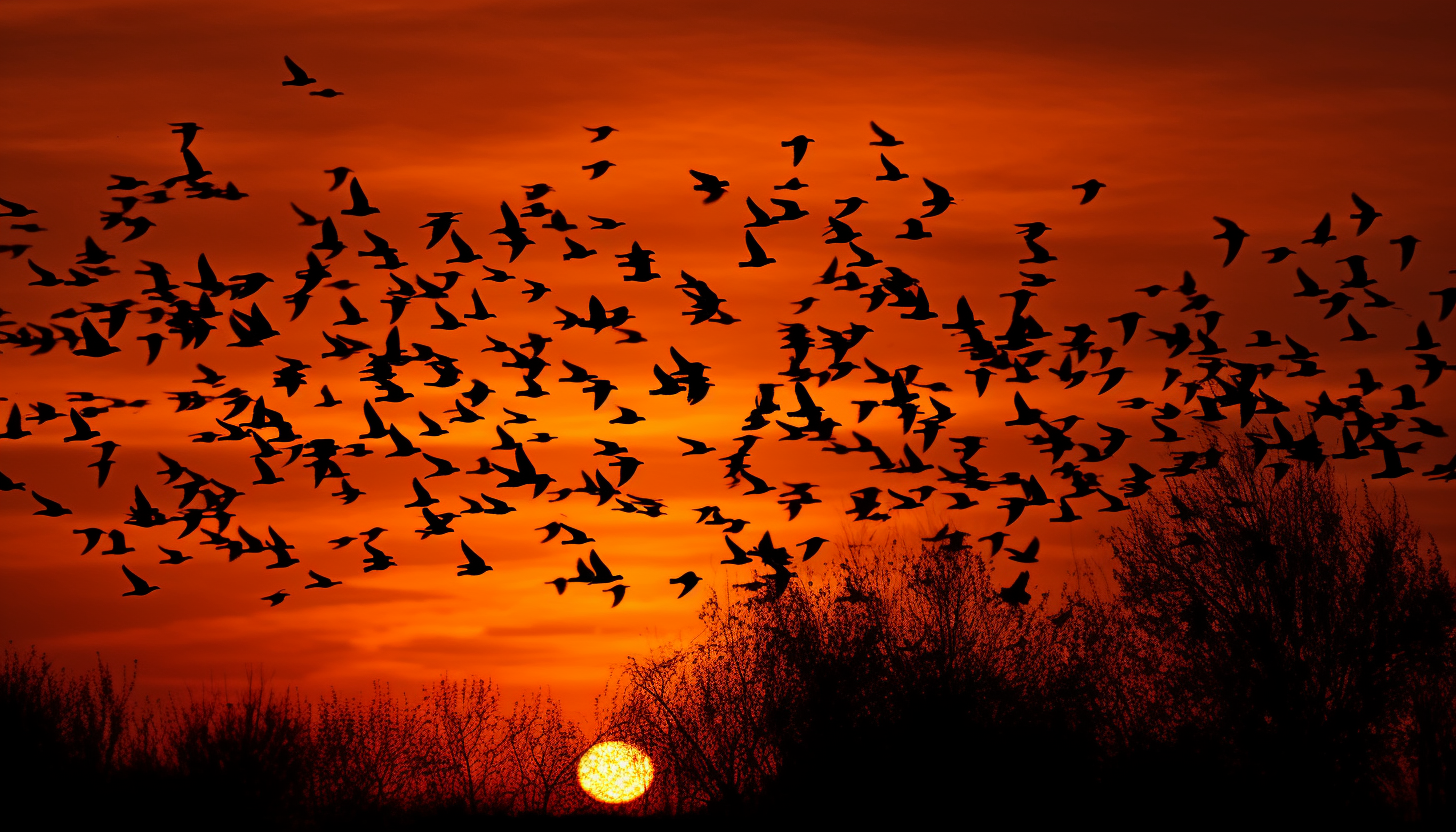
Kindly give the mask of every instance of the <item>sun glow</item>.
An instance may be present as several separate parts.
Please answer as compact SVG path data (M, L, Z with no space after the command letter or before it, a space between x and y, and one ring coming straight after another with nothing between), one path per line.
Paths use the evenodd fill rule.
M596 800L606 803L617 804L629 802L642 796L650 786L654 773L651 761L647 754L630 744L618 740L595 744L582 757L578 765L578 779L584 791Z

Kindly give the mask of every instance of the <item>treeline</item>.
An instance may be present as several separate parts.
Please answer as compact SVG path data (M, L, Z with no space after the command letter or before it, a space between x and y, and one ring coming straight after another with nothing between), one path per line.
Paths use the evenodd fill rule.
M1108 542L1117 565L1109 586L1072 589L1051 608L1046 597L1015 605L1002 596L1023 567L999 557L987 560L950 542L853 546L833 586L792 583L779 599L705 607L703 634L693 642L628 664L617 687L614 730L649 750L663 772L647 799L655 811L843 818L961 817L968 823L1073 821L1248 822L1334 820L1449 821L1456 789L1456 595L1433 542L1424 538L1397 498L1381 504L1347 491L1329 469L1297 464L1279 478L1248 451L1209 434L1224 453L1222 465L1177 479L1137 503Z
M58 821L145 818L151 823L238 827L266 823L288 827L378 826L430 824L482 815L531 817L567 814L592 808L575 780L575 761L590 743L557 702L535 693L503 708L499 689L485 680L442 681L411 698L378 685L370 698L327 697L311 701L250 678L239 688L209 687L179 699L139 703L133 695L134 673L115 674L103 661L88 673L68 673L51 665L42 655L6 649L0 675L0 772L8 806L39 808Z
M1089 818L1168 822L1450 821L1456 786L1456 593L1435 549L1399 503L1350 494L1326 468L1295 465L1278 478L1246 449L1227 444L1221 465L1183 477L1139 501L1108 541L1117 566L1108 583L1071 588L1055 601L1002 592L1024 567L971 550L961 538L847 545L830 581L794 581L777 597L773 585L731 603L709 598L696 639L625 663L594 729L575 725L549 699L530 695L506 707L488 681L443 682L412 698L379 687L372 698L306 701L257 683L151 704L133 702L128 673L60 674L34 653L7 652L0 680L0 778L10 806L44 803L63 816L145 814L149 819L292 826L450 826L480 821L544 822L553 817L674 821L800 819L806 822L952 816L966 821L1031 823ZM616 810L595 805L575 784L576 759L597 738L629 739L652 755L658 776L644 799Z

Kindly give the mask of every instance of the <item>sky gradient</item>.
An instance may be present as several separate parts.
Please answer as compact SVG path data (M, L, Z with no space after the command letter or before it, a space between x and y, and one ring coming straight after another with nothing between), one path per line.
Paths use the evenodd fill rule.
M283 334L257 349L229 348L225 324L200 351L177 351L175 337L148 368L135 315L106 359L0 350L1 404L64 403L68 390L150 400L150 406L102 415L92 425L121 446L105 488L95 488L92 442L63 443L65 419L0 445L0 471L76 512L42 519L26 491L0 493L0 637L81 665L93 654L140 661L146 685L172 689L258 667L309 692L364 690L374 678L408 688L444 673L489 675L511 688L547 687L583 710L624 656L693 634L702 597L753 574L717 564L728 555L718 530L692 523L697 505L753 521L738 539L926 535L948 521L979 536L1005 527L993 490L973 510L946 512L944 496L883 526L847 523L848 489L948 483L866 471L864 456L835 456L766 428L750 460L768 483L815 482L820 500L790 524L774 497L728 490L722 467L760 382L781 381L780 321L875 330L850 355L892 369L914 363L956 415L945 435L990 437L974 464L995 476L1015 469L1067 490L1010 420L1013 386L996 382L979 398L948 324L962 295L993 333L1004 327L1021 269L1049 275L1030 309L1050 331L1088 321L1133 374L1109 395L1096 396L1096 379L1068 392L1046 374L1060 347L1020 393L1053 416L1082 415L1077 441L1097 442L1096 422L1118 425L1136 437L1115 461L1091 467L1113 486L1131 463L1167 465L1146 413L1116 406L1135 395L1182 404L1179 388L1159 393L1166 355L1145 331L1194 320L1173 292L1152 300L1132 290L1192 273L1225 316L1214 336L1237 354L1255 328L1315 346L1328 373L1304 380L1277 373L1266 387L1299 414L1323 390L1342 398L1361 366L1385 382L1369 409L1388 410L1394 385L1419 381L1408 347L1423 319L1451 361L1454 317L1438 325L1433 291L1452 285L1456 215L1456 75L1449 4L1235 4L1185 9L1159 4L927 4L912 10L867 3L330 3L12 2L1 5L0 196L32 207L45 233L0 230L0 244L31 243L23 257L0 260L0 303L15 321L43 323L63 308L139 296L138 259L165 263L176 282L193 279L202 252L221 276L261 271L277 281L254 297ZM431 470L419 457L344 460L363 499L344 507L295 463L279 485L253 486L252 446L189 443L225 410L174 413L167 392L194 389L200 361L285 413L301 434L351 443L363 431L361 361L322 358L321 330L383 345L388 275L357 255L368 229L400 249L402 279L448 269L449 241L427 252L426 211L463 211L457 229L490 264L553 290L529 305L520 280L487 284L474 263L444 305L462 314L474 287L498 318L442 333L430 305L414 301L400 322L405 342L425 342L498 391L477 409L487 420L417 444L467 470L489 452L502 406L525 412L558 441L530 448L537 465L568 486L604 462L592 438L617 440L646 463L626 490L666 501L669 514L657 520L611 512L580 495L552 504L462 473L427 481L446 507L482 492L510 501L517 513L457 520L455 534L419 540L408 480ZM279 529L304 564L266 571L262 554L233 563L188 537L188 564L159 567L156 545L176 546L174 526L140 531L120 523L135 484L170 512L158 451L243 490L234 526ZM866 250L921 280L940 319L914 322L813 281L847 247L823 244L824 218L852 194L870 201L849 219ZM138 207L159 225L131 244L98 223L112 173L157 181L183 172L171 121L202 124L193 149L219 184L233 181L248 197ZM1008 529L1016 541L1043 540L1032 591L1059 593L1080 561L1104 581L1112 562L1099 537L1116 521L1091 499L1079 523L1051 527L1042 508ZM299 226L289 203L336 221L347 248L330 266L370 324L338 328L338 290L323 288L293 324L282 301L319 230ZM1394 309L1349 308L1379 339L1341 344L1348 327L1296 292L1295 266L1334 290L1350 254L1363 254ZM551 183L546 204L582 227L567 235L600 253L564 263L562 235L523 219L536 243L511 265L493 235L502 199L523 208L522 184ZM537 527L554 519L579 527L632 588L618 609L594 586L557 594L544 582L572 572L579 547L540 543ZM810 392L839 420L896 455L905 438L884 408L856 427L852 400L889 393L862 383L863 371ZM518 399L519 374L482 349L486 334L518 345L532 332L549 336L544 399ZM91 287L31 287L26 259L63 274L88 234L116 257L118 273ZM754 233L777 264L741 270L747 198L794 197L812 216ZM713 391L700 405L646 394L670 347L710 367ZM554 326L557 305L583 314L590 295L630 309L646 344ZM1396 484L1451 563L1450 488L1415 474ZM412 365L400 373L415 399L376 407L414 438L420 410L442 422L458 391L420 387L430 374ZM678 272L707 281L739 324L688 326ZM334 552L325 541L378 524L399 568L362 575L358 543ZM921 176L945 186L957 199L923 241L895 239L929 196ZM127 528L132 555L76 557L84 527ZM561 377L564 358L619 386L600 411ZM349 199L322 170L352 167L380 215L340 217ZM1014 223L1044 221L1055 263L1027 267ZM654 251L659 281L625 284L616 263L635 241ZM1455 376L1421 390L1422 416L1452 429ZM309 384L292 398L270 387L280 355L307 361ZM284 85L286 55L344 96L327 100ZM1231 217L1253 235L1228 269L1212 215ZM463 538L496 569L482 578L455 578ZM1136 308L1151 317L1126 349L1107 318ZM122 561L164 589L146 598L123 598ZM705 206L689 168L731 181L723 200ZM1456 453L1452 439L1426 438L1418 473ZM1352 190L1385 214L1357 239ZM1328 211L1339 239L1323 247L1299 244ZM706 582L681 602L665 580L690 568ZM1423 241L1405 272L1389 240L1407 233ZM799 133L816 140L797 169L780 143ZM1087 206L1069 186L1094 176L1109 186ZM331 590L302 590L310 567L346 583ZM677 435L708 441L718 452L684 459ZM881 150L911 178L876 182ZM1380 466L1370 458L1338 467L1355 484ZM838 559L834 546L797 570L808 579ZM906 144L872 148L871 118ZM618 404L638 409L648 422L610 426ZM587 213L626 222L613 231L588 231ZM1274 266L1258 253L1281 244L1299 254ZM955 458L944 436L925 457L947 466ZM580 168L602 158L617 165L596 181ZM621 130L598 144L581 127L602 124ZM294 595L276 609L257 599L282 587ZM323 383L346 404L314 409ZM809 294L822 301L797 318L790 303ZM1338 448L1339 431L1322 421L1327 451ZM772 191L795 175L808 189Z

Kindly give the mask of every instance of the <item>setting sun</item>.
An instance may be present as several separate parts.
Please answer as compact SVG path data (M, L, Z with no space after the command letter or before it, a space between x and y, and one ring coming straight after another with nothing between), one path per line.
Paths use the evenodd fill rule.
M613 741L596 744L583 755L578 765L578 779L584 791L598 801L614 804L630 802L642 796L651 784L654 773L651 761L646 753L626 742Z

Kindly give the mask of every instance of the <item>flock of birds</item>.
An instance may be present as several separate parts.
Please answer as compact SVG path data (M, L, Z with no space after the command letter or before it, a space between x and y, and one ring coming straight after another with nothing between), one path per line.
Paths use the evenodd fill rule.
M1054 497L1036 475L986 473L973 463L987 436L947 437L959 460L946 466L924 459L956 414L935 395L952 391L946 383L925 381L916 365L887 370L857 350L873 329L858 323L841 330L795 322L781 325L788 366L759 388L725 464L727 486L749 495L772 495L791 521L820 500L809 481L774 487L751 470L750 455L772 424L786 441L810 442L835 455L864 455L870 471L937 479L914 487L854 489L848 515L855 521L882 522L942 495L949 510L968 509L994 489L1010 527L1030 508L1051 507L1053 524L1076 522L1082 499L1098 500L1097 512L1117 513L1151 489L1159 474L1177 478L1222 464L1217 449L1172 452L1172 464L1156 473L1133 461L1118 488L1089 466L1108 464L1134 436L1119 427L1098 423L1102 436L1073 438L1080 416L1053 417L1027 402L1033 381L1073 388L1092 381L1107 395L1132 371L1115 356L1136 338L1147 313L1136 309L1107 319L1112 337L1100 341L1094 323L1045 328L1031 311L1032 300L1056 278L1025 270L1001 332L989 332L963 296L942 319L919 280L871 255L850 222L867 200L849 196L828 219L824 242L846 250L811 284L816 291L856 293L871 314L883 308L958 339L979 398L997 387L1010 394L1008 426L1021 428L1067 489ZM428 330L451 331L493 318L478 287L470 287L467 312L444 305L470 276L457 269L479 264L484 282L502 284L519 278L489 264L460 233L458 211L427 213L425 250L447 242L456 252L433 278L402 279L400 249L366 229L356 254L388 274L389 331L381 349L336 331L369 320L344 294L324 358L355 359L379 395L363 402L359 441L304 435L260 393L226 386L226 375L199 362L195 388L169 394L178 412L216 409L215 429L191 435L193 443L238 443L259 471L256 487L282 482L276 470L304 458L314 482L348 505L363 496L342 466L347 458L418 456L431 470L410 484L423 538L456 533L451 523L470 514L504 515L517 510L502 498L481 494L448 509L425 482L461 473L502 477L491 486L560 501L582 496L612 510L654 519L667 513L665 501L624 491L643 463L618 441L596 439L603 465L573 486L537 468L529 448L558 438L540 430L522 441L510 430L537 420L511 408L493 429L496 457L467 472L423 446L374 406L411 399L398 371L411 364L436 374L423 385L457 392L446 425L489 422L479 410L496 391L467 375L455 358L402 336L399 324L407 310L424 306L438 318ZM1424 449L1404 434L1445 439L1443 427L1419 415L1421 393L1450 369L1424 319L1409 346L1418 375L1390 388L1362 368L1345 396L1321 393L1303 414L1274 396L1266 383L1279 374L1297 379L1322 374L1317 351L1285 334L1259 330L1239 346L1262 357L1238 360L1220 343L1223 314L1187 271L1179 285L1138 288L1151 302L1168 293L1190 317L1147 332L1175 358L1196 358L1200 376L1168 366L1160 387L1182 401L1161 403L1139 396L1117 401L1122 408L1150 413L1155 442L1169 448L1187 440L1179 419L1249 425L1254 416L1268 416L1269 432L1247 432L1259 461L1278 479L1292 467L1377 456L1385 464L1372 478L1399 478L1415 472L1404 462ZM220 278L203 254L196 262L197 279L176 282L163 264L143 259L135 273L149 279L139 298L86 302L53 313L48 323L17 323L0 310L0 349L46 354L63 345L79 358L100 359L124 351L114 340L138 320L149 366L169 343L197 351L226 323L234 348L257 349L279 335L279 312L262 308L255 297L275 280L260 272ZM146 529L174 524L234 560L250 554L271 554L270 570L296 566L295 547L271 526L260 536L233 522L240 490L161 454L164 483L181 494L174 514L155 507L138 483L123 524ZM184 198L238 200L248 197L231 182L218 186L191 149L202 127L185 121L170 125L181 138L182 172L159 183L113 174L116 208L102 212L103 229L128 228L120 243L135 241L157 225L135 210ZM1350 276L1331 291L1296 266L1297 298L1312 299L1349 328L1339 341L1362 342L1378 336L1354 315L1396 305L1375 287L1365 255L1341 258ZM71 425L67 443L102 439L92 421L112 411L150 404L79 391L62 404L12 402L0 439L23 440L53 421ZM794 555L767 532L750 548L735 541L749 523L710 505L695 509L698 523L723 528L730 564L760 567L752 580L737 585L771 601L795 578ZM524 206L502 201L498 245L508 250L507 267L536 243L523 219L564 235L563 261L587 259L599 252L567 235L580 227L544 202L555 188L541 182L525 186ZM321 286L347 291L361 285L332 275L329 264L348 247L333 217L317 217L294 204L300 223L319 233L283 302L296 322ZM35 288L82 287L113 284L121 260L89 235L66 276L27 258ZM551 395L541 383L552 338L533 333L520 345L484 335L485 347L523 375L512 400ZM700 403L714 387L706 366L670 348L671 366L654 365L651 394ZM593 294L584 312L557 307L559 329L613 330L620 345L645 342L627 306L609 308ZM773 197L774 215L748 197L744 270L774 263L753 231L811 216L795 199ZM602 587L620 605L629 585L592 549L571 575L546 582L563 594L572 583ZM690 325L738 323L708 283L681 272ZM905 220L901 240L932 237L925 224L957 204L947 189L926 178L925 213ZM857 412L831 415L812 391L853 375L874 394L853 402ZM339 215L359 219L379 213L352 169L327 169L330 192L347 186L350 203ZM570 361L559 360L561 384L580 386L598 410L619 387ZM899 454L844 426L863 422L877 411L892 413L905 438ZM387 570L397 564L378 542L385 528L330 540L336 550L357 543L365 550L364 572ZM87 554L130 555L124 529L76 528ZM636 243L616 257L626 283L656 281L654 252ZM1057 260L1044 244L1049 225L1027 221L1016 226L1028 250L1019 267L1039 267ZM1337 239L1328 212L1299 247L1264 250L1273 265ZM282 357L272 386L291 399L308 381L305 361ZM1040 541L1011 546L1009 531L978 538L1016 563L1037 563ZM883 152L905 143L871 122L887 183L909 178ZM1214 216L1229 266L1250 235L1232 220ZM582 529L551 521L542 541L580 547L596 541ZM729 181L694 169L691 187L712 204L728 194ZM43 233L24 203L0 199L13 231ZM1354 194L1354 236L1364 235L1382 214ZM95 443L97 487L106 484L118 443ZM463 541L459 576L480 576L493 568ZM1429 314L1444 322L1456 306L1456 287L1435 292ZM1408 234L1391 240L1402 272L1413 262L1420 240ZM1029 570L999 592L1009 605L1028 604ZM970 534L946 526L926 541L964 550ZM1328 454L1315 426L1327 416L1339 424L1338 451ZM123 564L129 596L146 596L159 588ZM72 510L31 490L40 517L61 518ZM802 135L782 142L797 168L814 140ZM1423 472L1435 481L1456 482L1455 457ZM800 562L814 557L829 540L816 536L796 544ZM419 437L438 437L450 430L421 410ZM1091 179L1078 185L1081 206L1092 203L1107 184ZM705 441L679 436L688 457L718 451ZM686 596L702 579L689 570L669 580ZM541 282L520 278L530 304L551 291ZM285 57L292 87L317 83ZM645 421L635 410L619 405L614 426ZM311 570L307 588L330 588L343 583ZM626 223L589 214L590 230L612 230ZM26 492L27 485L0 472L0 492ZM820 299L812 295L790 302L793 316L808 312ZM1306 416L1309 426L1298 437L1279 415ZM581 167L596 180L616 165L603 160ZM159 547L170 566L193 559L179 549ZM593 144L610 139L615 127L587 128ZM343 405L324 384L316 408ZM32 246L12 242L0 247L16 261ZM851 584L841 601L865 602L867 595ZM792 193L807 187L796 176L774 190ZM1374 405L1368 400L1382 389L1400 400ZM276 606L290 595L281 590L262 599ZM859 271L879 266L885 274L871 279ZM323 88L309 94L329 98L343 93Z

